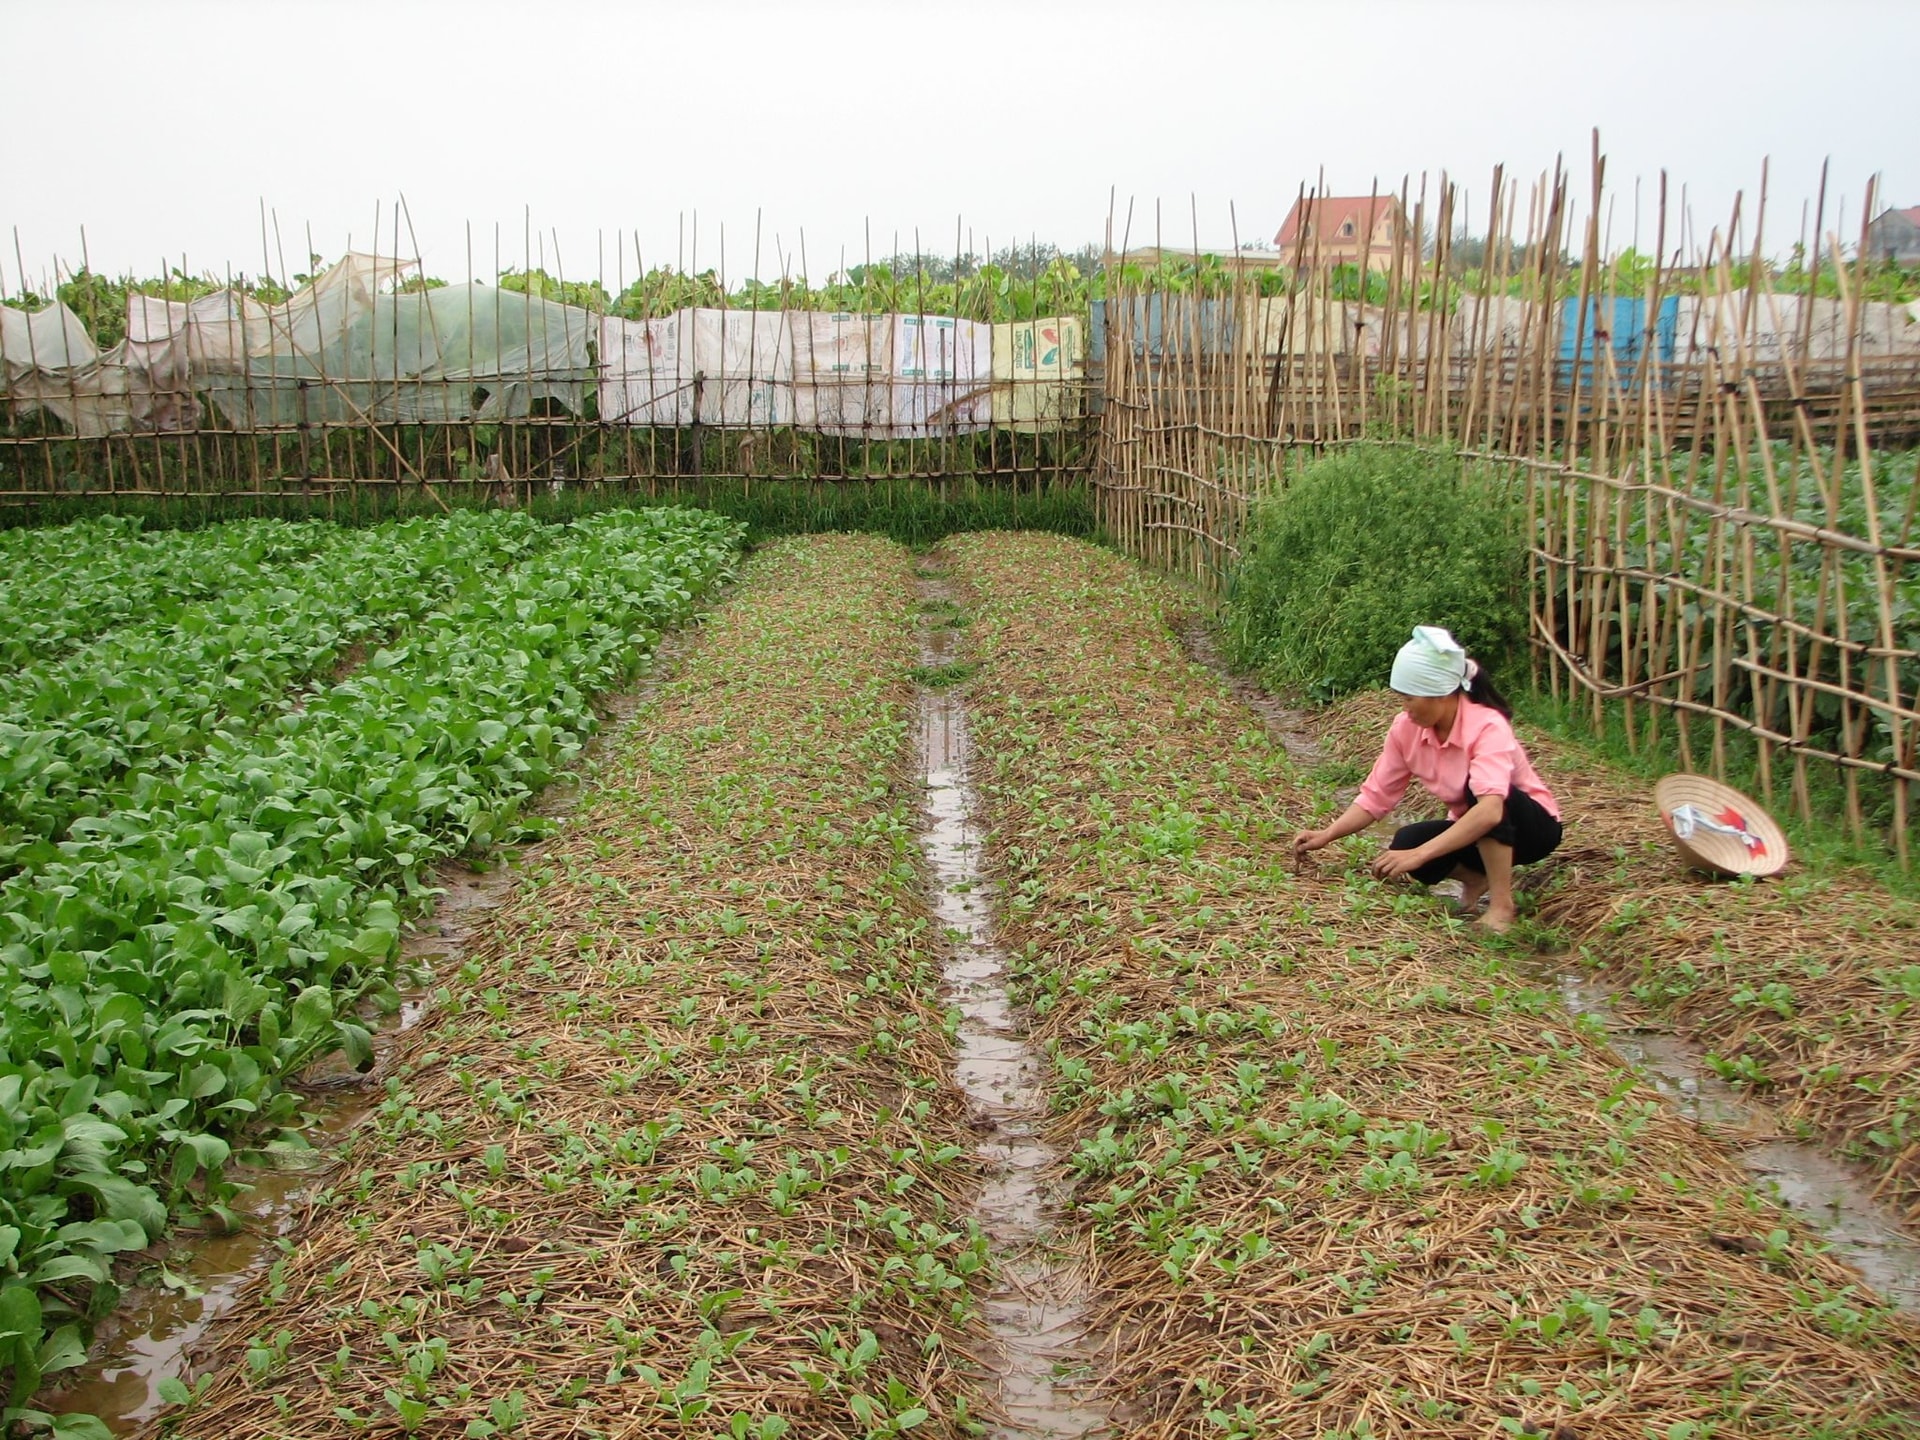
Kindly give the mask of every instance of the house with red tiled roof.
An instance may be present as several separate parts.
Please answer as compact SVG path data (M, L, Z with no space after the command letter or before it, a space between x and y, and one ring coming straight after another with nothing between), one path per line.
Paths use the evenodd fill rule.
M1873 261L1889 261L1908 266L1920 265L1920 206L1888 209L1869 223L1865 258Z
M1331 266L1350 264L1381 272L1392 268L1397 236L1406 231L1406 218L1396 195L1348 197L1308 197L1297 200L1274 239L1275 248L1290 259L1296 252L1302 255L1304 263ZM1417 259L1417 249L1409 236L1401 263L1411 266Z

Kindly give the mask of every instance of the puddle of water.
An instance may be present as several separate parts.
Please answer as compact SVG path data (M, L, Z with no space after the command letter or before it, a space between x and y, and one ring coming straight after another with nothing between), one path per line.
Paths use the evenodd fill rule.
M922 686L918 698L918 737L925 789L925 822L921 840L932 882L934 915L950 941L944 974L946 999L961 1012L954 1078L972 1101L982 1138L976 1149L990 1168L974 1213L993 1246L1001 1282L982 1307L997 1351L998 1400L1009 1421L992 1432L1000 1440L1018 1437L1092 1437L1112 1434L1111 1416L1076 1392L1076 1378L1089 1372L1084 1280L1049 1251L1045 1242L1053 1200L1046 1179L1059 1156L1037 1136L1046 1113L1041 1057L1022 1039L1007 998L1007 964L995 941L987 883L980 862L979 802L968 776L969 744L964 701L956 693ZM930 667L948 663L954 656L956 633L936 621L921 628L921 663ZM921 581L923 601L951 599L937 581Z
M163 1379L181 1374L184 1359L217 1322L236 1308L250 1284L268 1269L276 1252L273 1241L293 1231L296 1213L320 1179L315 1170L265 1171L233 1167L228 1178L251 1187L232 1206L242 1225L231 1234L175 1240L184 1247L164 1256L163 1264L176 1283L132 1288L95 1336L94 1353L105 1357L73 1372L72 1382L36 1402L55 1413L89 1412L101 1417L115 1434L129 1434L167 1408L158 1391ZM314 1108L322 1118L307 1134L319 1161L371 1107L374 1097L349 1094Z
M317 1118L304 1135L313 1149L312 1165L287 1171L230 1166L227 1178L249 1187L232 1206L241 1226L230 1234L180 1238L157 1261L174 1281L132 1286L96 1334L92 1351L98 1358L73 1372L69 1383L39 1400L56 1413L83 1412L100 1416L114 1434L131 1434L166 1408L158 1390L163 1379L182 1375L193 1352L217 1321L234 1310L253 1282L269 1268L277 1251L273 1242L293 1232L298 1212L325 1178L341 1140L372 1107L381 1092L377 1082L394 1036L414 1027L430 1010L425 995L409 995L375 1035L376 1063L369 1075L355 1074L336 1056L319 1063L297 1088L306 1092L305 1110ZM481 907L471 902L460 908L479 913Z
M200 1282L181 1277L191 1288L183 1292L163 1290L137 1301L125 1301L111 1320L113 1362L89 1367L84 1379L36 1402L56 1413L86 1412L106 1417L112 1429L121 1434L157 1416L164 1405L159 1396L160 1381L178 1372L180 1351L199 1342L213 1322L233 1309L242 1287L264 1264L259 1234L250 1228L235 1235L208 1240L195 1246L192 1264L180 1267L190 1274L204 1269L222 1273L225 1278L200 1290Z
M276 1171L236 1165L228 1168L228 1179L248 1187L231 1207L241 1223L233 1233L181 1239L159 1261L174 1282L133 1286L96 1334L92 1352L101 1358L73 1372L71 1383L50 1394L54 1412L88 1412L102 1417L116 1434L130 1433L165 1409L158 1387L165 1378L182 1374L186 1359L218 1320L233 1310L250 1284L268 1269L276 1252L272 1242L292 1232L296 1214L319 1184L341 1140L374 1104L380 1092L377 1082L394 1035L413 1028L430 1011L428 997L418 991L406 997L375 1035L376 1063L367 1075L352 1072L338 1056L327 1057L302 1078L306 1112L316 1117L304 1136L313 1149L311 1166ZM470 899L456 909L479 911L479 903ZM493 885L494 904L503 886Z
M1871 1187L1815 1144L1779 1137L1775 1122L1766 1109L1711 1072L1698 1048L1669 1033L1633 1027L1618 1017L1611 988L1583 974L1562 971L1554 976L1564 1003L1573 1013L1594 1015L1607 1025L1611 1046L1650 1081L1690 1121L1713 1127L1735 1150L1742 1163L1783 1207L1821 1234L1835 1256L1854 1266L1885 1299L1909 1312L1920 1313L1920 1243L1904 1233L1893 1211L1873 1198Z

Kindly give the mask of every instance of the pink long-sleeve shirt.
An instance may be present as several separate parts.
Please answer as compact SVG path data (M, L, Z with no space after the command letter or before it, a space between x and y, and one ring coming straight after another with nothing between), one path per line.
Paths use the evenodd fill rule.
M1390 814L1402 799L1411 779L1418 779L1426 790L1447 807L1450 818L1458 821L1471 807L1466 794L1470 786L1474 797L1505 796L1517 788L1537 801L1551 815L1560 818L1559 806L1525 755L1508 719L1494 709L1471 702L1463 693L1452 727L1444 741L1403 713L1392 722L1382 752L1355 800L1376 820Z

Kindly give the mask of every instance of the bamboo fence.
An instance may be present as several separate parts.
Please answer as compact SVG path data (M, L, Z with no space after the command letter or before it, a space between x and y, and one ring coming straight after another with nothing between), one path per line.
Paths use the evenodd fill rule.
M1617 706L1632 745L1657 745L1670 724L1681 756L1725 777L1732 734L1750 737L1766 802L1784 788L1811 819L1810 764L1838 768L1849 825L1859 837L1878 824L1907 864L1913 783L1920 778L1920 477L1908 446L1920 431L1920 370L1911 354L1870 354L1861 269L1825 222L1824 179L1810 289L1830 275L1834 333L1813 335L1815 306L1778 295L1762 253L1765 188L1744 256L1740 208L1687 267L1662 177L1653 262L1637 274L1604 253L1604 162L1596 142L1584 223L1572 234L1569 173L1542 175L1527 198L1497 170L1486 225L1490 264L1462 283L1448 261L1459 193L1443 179L1434 197L1406 193L1382 300L1318 259L1318 239L1302 228L1282 300L1252 267L1232 269L1217 294L1180 293L1117 260L1107 294L1101 423L1093 480L1097 520L1121 548L1218 594L1232 576L1250 503L1329 448L1360 443L1413 444L1451 452L1508 480L1523 496L1530 529L1529 605L1536 680L1590 706L1596 727ZM1686 280L1695 323L1684 336L1658 333ZM1642 333L1608 335L1623 316Z
M530 233L524 254L477 266L469 238L467 300L454 317L425 318L423 333L468 364L403 366L398 357L409 348L392 303L332 332L301 308L302 293L254 306L244 281L227 282L236 317L219 341L244 353L209 380L146 373L113 352L91 367L64 367L27 347L8 350L0 376L0 513L30 511L50 500L341 500L371 491L530 496L533 486L585 486L646 492L763 480L1078 483L1086 471L1094 430L1071 337L1084 334L1085 285L1014 273L1001 288L948 278L980 272L978 255L926 256L927 268L894 273L867 256L868 281L849 281L846 260L824 286L787 272L763 277L757 228L752 275L730 278L701 255L697 220L692 245L652 268L616 243L594 273L567 272ZM660 382L628 372L628 355L604 353L618 327L698 316L749 335L740 356ZM852 358L816 347L809 321L838 309L852 326L910 321L924 337L942 323L965 322L971 369L947 353L916 373L892 374L884 336ZM987 330L1068 321L1067 362L1046 373L989 371ZM361 255L383 300L424 295L424 266L397 209L377 256ZM506 337L502 319L528 300L556 302L474 373L474 336ZM108 433L90 433L63 413L101 404L101 387L117 412ZM643 398L634 413L609 412L607 401L628 381ZM481 398L515 392L534 397L504 413ZM23 279L11 295L0 280L0 302L36 307ZM826 421L804 423L798 402L816 400ZM499 280L519 274L537 282L515 293ZM779 355L753 345L777 331ZM1032 308L1049 299L1069 300L1061 312ZM32 372L32 392L18 387L22 363ZM330 369L345 346L351 369ZM888 403L915 407L903 421ZM184 279L186 262L161 267ZM183 352L200 343L175 335Z

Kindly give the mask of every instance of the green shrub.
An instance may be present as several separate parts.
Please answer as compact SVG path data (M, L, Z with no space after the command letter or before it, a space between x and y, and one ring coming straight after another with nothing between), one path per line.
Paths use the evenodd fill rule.
M1416 624L1444 625L1477 657L1497 668L1525 640L1525 521L1512 489L1496 475L1464 470L1452 456L1406 447L1359 446L1329 455L1303 470L1286 489L1257 500L1250 515L1241 558L1230 580L1225 615L1229 659L1276 687L1303 690L1316 699L1385 683L1394 655Z

